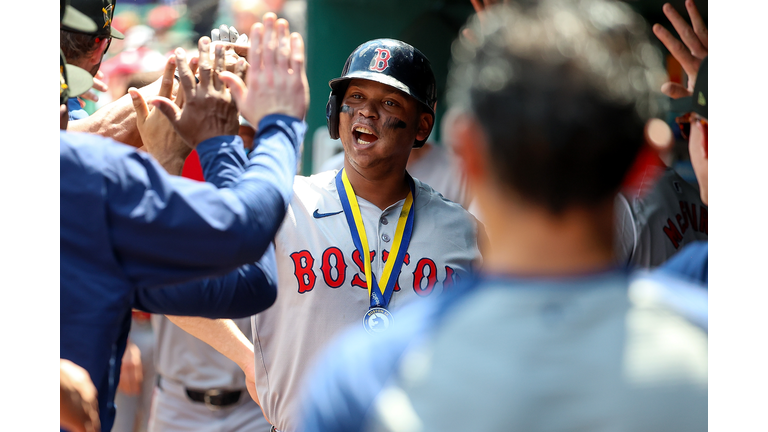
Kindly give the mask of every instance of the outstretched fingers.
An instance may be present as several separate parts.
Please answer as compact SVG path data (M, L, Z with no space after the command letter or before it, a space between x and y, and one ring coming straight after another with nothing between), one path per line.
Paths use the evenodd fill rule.
M185 51L181 48L177 48L175 51L176 61L177 68L178 68L180 83L186 100L190 100L194 97L195 91L195 76L189 65L187 64Z
M706 48L704 48L693 29L679 13L667 2L663 7L663 11L681 38L683 42L688 48L692 55L699 58L702 54L706 53Z
M692 23L693 29L704 48L708 50L708 31L704 22L693 0L686 0L685 5Z
M173 88L174 82L174 75L176 68L176 61L175 56L170 56L167 60L163 74L160 89L157 96L165 97L170 99L172 95Z
M211 76L212 72L212 64L210 54L210 50L211 42L209 38L204 36L200 38L198 42L199 58L198 62L200 84L202 88L207 89L212 88Z
M264 15L263 21L264 27L264 37L262 43L263 50L262 55L262 59L264 74L267 82L270 86L273 82L272 78L276 57L276 53L278 46L278 41L275 27L276 15L270 12Z
M149 112L147 104L140 92L134 87L128 88L128 92L131 97L134 109L137 115L137 126L141 129L149 114Z
M305 73L305 55L303 37L298 33L294 32L291 36L290 41L291 50L290 59L290 67L294 73Z
M221 44L217 44L214 49L214 62L215 68L213 72L211 77L214 89L219 90L222 88L222 84L219 78L220 73L225 70L224 48Z
M280 73L287 73L289 66L289 59L291 56L291 38L288 26L288 21L281 19L276 22L276 32L278 36L278 47L276 59L277 67Z
M685 71L689 75L697 75L700 60L694 57L688 49L676 38L667 30L659 24L654 24L653 29L654 33L670 52L674 58L678 60Z

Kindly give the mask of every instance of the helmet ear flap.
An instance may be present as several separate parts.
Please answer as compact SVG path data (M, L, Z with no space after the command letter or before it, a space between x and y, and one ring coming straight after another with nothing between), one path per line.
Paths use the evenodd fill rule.
M333 139L340 139L339 130L339 105L337 101L337 95L332 92L329 98L326 108L327 125L330 137Z

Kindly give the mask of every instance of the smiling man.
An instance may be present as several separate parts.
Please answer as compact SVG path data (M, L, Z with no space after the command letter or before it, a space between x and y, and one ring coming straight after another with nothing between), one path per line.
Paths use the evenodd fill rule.
M433 128L436 97L435 79L427 58L414 47L397 40L381 39L365 42L349 56L340 78L332 80L327 112L329 132L335 138L341 138L345 152L344 169L295 179L293 199L275 241L278 271L278 297L274 306L253 318L255 366L240 364L249 379L254 378L261 407L277 431L302 430L297 419L304 374L316 354L342 330L350 326L362 326L370 333L383 332L397 324L399 308L417 299L433 297L448 290L480 260L476 223L466 211L405 172L411 148L422 146ZM177 323L237 362L250 347L222 333L224 327L191 324L196 318L187 318Z

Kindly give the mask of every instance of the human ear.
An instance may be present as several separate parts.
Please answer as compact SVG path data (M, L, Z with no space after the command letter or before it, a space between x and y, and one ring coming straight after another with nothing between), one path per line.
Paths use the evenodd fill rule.
M416 140L418 141L422 141L426 140L429 136L431 132L434 122L434 117L430 113L426 112L422 112L419 116L417 133Z
M487 175L489 171L488 147L486 138L481 126L473 116L462 113L450 113L446 116L451 120L448 124L447 131L451 136L453 141L453 150L458 160L460 168L464 173L469 183L470 187L482 181Z
M104 56L107 45L109 42L109 37L101 39L90 56L89 61L90 64L93 65L99 64L102 60L103 55Z

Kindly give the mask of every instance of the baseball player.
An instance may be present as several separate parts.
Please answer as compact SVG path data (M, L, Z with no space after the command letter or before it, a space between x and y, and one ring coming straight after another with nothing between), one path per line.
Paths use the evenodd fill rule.
M691 157L697 177L698 187L691 185L670 168L650 167L643 179L659 179L656 183L648 182L633 186L618 196L616 204L620 245L618 253L620 260L642 268L657 267L677 253L686 245L696 242L708 241L708 209L706 201L706 177L700 176L703 171L700 163L695 160L696 151L690 151ZM653 30L655 34L681 64L689 77L688 89L674 82L666 82L660 89L671 98L690 97L696 80L700 64L707 55L708 36L706 27L694 3L685 2L692 25L687 24L669 3L663 6L663 11L682 38L683 44L659 24L654 25ZM683 138L687 139L686 129L690 129L689 117L682 117L680 125ZM689 104L682 112L688 113L693 109ZM706 75L703 89L706 94Z
M94 77L97 73L103 57L109 48L112 38L123 39L124 35L111 25L115 4L114 0L72 0L70 5L97 23L97 29L90 31L85 31L67 26L66 24L62 25L60 33L60 44L69 62L90 72ZM89 114L81 107L77 98L71 97L68 103L70 120L78 120L86 118Z
M708 239L708 206L701 200L699 190L681 177L671 168L656 166L649 166L647 171L659 171L658 175L648 172L647 178L653 178L654 182L641 184L627 189L617 195L616 202L617 234L619 246L617 252L619 261L639 268L653 268L662 264L688 244L697 241Z
M327 124L332 137L341 139L345 152L344 169L296 179L289 211L275 239L278 274L278 298L272 308L253 318L254 365L242 365L247 377L253 376L261 408L277 431L301 431L298 415L302 393L300 385L315 355L341 330L350 326L363 327L372 339L396 325L400 309L413 301L435 297L456 285L481 258L477 245L477 225L466 211L405 172L411 148L422 146L433 126L436 97L435 79L428 60L418 49L398 40L376 39L362 44L350 54L340 77L330 81L331 91L327 105ZM192 318L173 321L233 359L249 357L251 346L232 342L236 336Z
M104 55L110 46L112 38L121 39L125 36L112 26L112 18L114 14L115 0L74 0L73 5L77 11L99 24L89 28L75 27L63 22L60 31L60 46L69 62L90 72L95 90L107 91L107 87L96 78ZM100 135L139 148L144 145L137 127L137 121L131 97L126 95L98 109L90 116L80 105L76 98L69 98L70 119L68 130L74 132L85 132ZM154 82L138 90L147 98L156 96L162 85L161 78Z
M414 304L398 315L404 325L376 340L355 329L329 348L306 376L312 380L302 404L306 409L302 431L652 431L699 431L707 429L707 334L651 299L628 294L628 273L613 262L613 198L644 139L644 126L654 112L655 92L663 76L660 59L645 36L643 20L624 3L602 0L541 0L491 8L481 23L475 16L470 24L474 40L461 39L454 45L449 96L450 107L462 113L453 124L456 149L485 220L489 243L479 277L445 297Z

